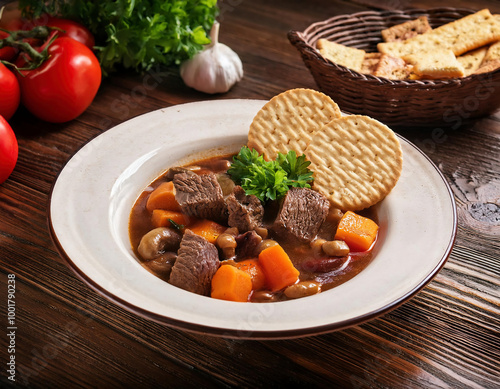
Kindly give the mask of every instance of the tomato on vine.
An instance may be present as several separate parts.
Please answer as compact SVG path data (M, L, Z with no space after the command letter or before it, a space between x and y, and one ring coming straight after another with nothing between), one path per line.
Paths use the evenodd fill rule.
M98 59L87 45L94 45L93 35L84 33L83 27L73 22L52 18L47 18L46 22L53 25L58 23L60 27L41 25L35 25L28 30L15 30L8 32L8 36L0 40L0 48L13 48L20 52L14 63L7 63L15 69L21 93L21 101L26 108L37 117L48 122L59 123L73 120L85 111L93 100L100 86L102 74ZM78 39L82 39L83 43L66 36L59 37L62 34L71 33ZM69 29L63 32L61 28Z
M18 78L21 90L21 100L24 106L37 117L48 122L60 123L72 120L84 112L92 102L99 88L101 81L101 70L98 60L92 51L83 44L67 37L62 37L54 40L47 48L48 58L38 67L28 70L21 70L26 64L21 58L16 64L21 68Z
M0 115L0 184L6 181L14 169L17 161L18 155L18 145L17 140L14 133L12 129L6 120Z
M7 121L11 118L16 111L19 105L20 101L20 89L18 81L15 75L4 65L0 61L0 115L4 117Z
M68 37L73 39L83 44L92 50L95 45L95 40L93 35L86 27L79 23L72 20L59 18L47 15L43 15L32 23L36 26L43 26L54 27L60 29L59 37Z
M16 49L12 47L2 47L4 48L0 48L0 61L4 60L6 61L10 61L14 58L17 53ZM1 31L0 32L0 39L2 39L6 38L9 34L5 32Z

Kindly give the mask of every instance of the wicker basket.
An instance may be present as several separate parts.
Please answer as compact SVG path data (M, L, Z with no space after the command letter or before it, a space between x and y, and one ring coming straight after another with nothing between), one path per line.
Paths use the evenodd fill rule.
M325 59L316 49L316 42L322 38L370 52L377 52L376 44L382 41L380 30L426 15L433 28L458 19L475 12L471 10L450 8L436 8L427 10L383 11L370 11L338 16L311 25L304 32L290 31L288 35L289 40L301 53L304 63L310 70L320 90L331 96L345 112L369 115L391 126L433 126L454 127L470 119L488 115L500 108L500 69L488 73L473 75L467 77L443 80L392 80L359 73Z

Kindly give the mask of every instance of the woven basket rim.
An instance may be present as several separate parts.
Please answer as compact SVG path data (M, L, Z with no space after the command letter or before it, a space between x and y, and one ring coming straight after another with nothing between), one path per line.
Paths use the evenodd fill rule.
M414 8L402 10L384 10L380 11L374 10L364 11L348 14L337 15L330 18L312 23L304 31L292 30L289 31L288 36L291 41L294 35L300 40L311 50L317 53L318 59L327 64L334 67L338 72L347 73L353 78L360 81L375 82L396 87L420 86L431 87L441 87L459 85L465 82L482 79L486 76L500 73L500 68L485 73L477 74L472 74L466 77L443 79L403 80L395 80L362 73L333 62L323 57L316 48L309 43L305 36L310 35L320 26L334 26L336 22L356 18L363 19L370 16L383 17L400 15L405 16L415 14L422 14L456 12L472 14L479 11L469 8L439 7L426 9Z

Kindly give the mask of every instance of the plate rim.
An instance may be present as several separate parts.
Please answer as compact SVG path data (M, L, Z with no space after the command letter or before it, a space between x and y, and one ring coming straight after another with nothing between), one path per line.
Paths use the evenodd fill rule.
M82 145L67 161L56 177L51 187L48 198L47 219L50 236L59 254L64 260L66 265L88 286L100 295L124 309L146 319L178 329L200 334L235 339L289 339L323 334L348 328L352 326L361 324L388 313L406 302L422 290L439 272L444 266L451 253L456 240L458 220L456 203L453 192L444 175L434 162L420 149L414 144L396 132L396 136L402 140L419 153L438 174L440 179L447 191L452 211L452 220L453 224L449 241L441 257L434 267L415 287L399 297L379 308L358 316L332 323L291 329L271 330L260 330L256 329L249 331L248 335L242 335L240 330L236 328L232 329L200 324L162 315L133 304L117 296L103 287L78 267L66 252L55 231L52 219L52 198L57 183L62 173L80 151L87 145L111 131L120 131L119 126L124 123L145 116L154 112L180 106L229 101L239 101L246 102L251 101L264 103L269 100L251 99L227 99L223 100L215 100L199 101L169 106L133 117L103 132Z

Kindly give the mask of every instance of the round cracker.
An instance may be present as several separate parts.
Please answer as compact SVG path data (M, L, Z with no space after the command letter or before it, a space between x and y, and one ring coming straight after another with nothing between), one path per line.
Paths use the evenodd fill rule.
M295 150L298 155L302 155L311 140L313 133L335 118L341 117L341 112L337 104L328 96L320 92L310 89L297 88L286 91L274 97L264 105L254 118L250 126L248 138L248 147L257 150L267 160L275 159L279 151L285 155L289 150Z
M314 179L313 188L326 196L334 207L347 211L357 211L371 206L382 200L392 189L396 184L401 174L402 168L402 153L400 143L394 132L387 126L370 117L359 115L352 115L333 120L315 134L305 153L311 164L309 168L313 171Z

